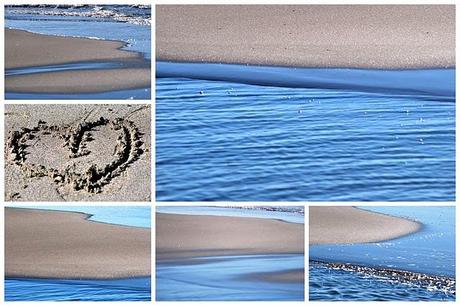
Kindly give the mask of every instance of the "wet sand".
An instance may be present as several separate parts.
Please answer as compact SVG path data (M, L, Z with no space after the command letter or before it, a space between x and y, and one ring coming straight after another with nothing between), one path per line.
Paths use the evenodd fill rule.
M142 87L150 87L150 69L130 68L124 69L107 69L85 70L29 74L22 76L10 76L5 79L5 87L7 92L30 93L86 93L117 90L122 89L130 89Z
M133 277L150 275L150 229L123 226L94 222L86 220L90 215L79 213L25 209L5 208L5 277L55 278L78 279L84 278L97 279Z
M309 210L309 245L328 244L340 244L375 242L388 240L411 234L421 229L422 224L410 220L367 211L352 207L335 207L325 206L321 207L313 206Z
M156 56L158 60L229 63L265 65L313 67L398 68L442 68L455 66L455 5L305 5L301 6L285 5L157 5L156 10Z
M187 215L156 213L156 260L164 260L181 258L183 259L201 256L237 255L270 254L304 253L304 224L289 223L278 220L256 218L215 216Z
M151 164L150 137L151 114L149 105L41 105L5 105L5 201L150 201L150 168Z
M289 270L285 271L273 272L253 274L248 276L249 279L253 279L261 281L288 283L293 283L304 282L305 274L304 269L297 269L293 270Z
M52 73L38 73L33 75L11 76L5 78L5 91L24 92L75 93L100 92L104 91L148 87L150 86L151 78L150 68L148 68L148 64L139 53L119 49L124 46L124 42L36 34L20 30L5 29L5 69L65 64L69 63L99 61L116 61L125 63L127 68L88 70L76 70Z

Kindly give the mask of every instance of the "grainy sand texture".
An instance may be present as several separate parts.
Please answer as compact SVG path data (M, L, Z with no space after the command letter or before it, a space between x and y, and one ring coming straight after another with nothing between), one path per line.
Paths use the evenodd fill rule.
M150 275L151 260L150 235L150 229L115 225L95 222L86 220L89 216L81 213L27 209L5 208L5 277L12 277L57 278L76 279L84 278L97 279L145 276Z
M151 117L149 105L5 105L5 200L10 201L150 201L151 157L150 131Z
M419 230L423 226L419 223L414 221L372 212L352 207L311 206L309 210L309 245L342 243L340 244L375 242L392 239L410 234Z
M455 67L455 5L450 5L156 5L156 56L158 60L231 63L312 67L404 68Z
M156 213L156 256L157 260L203 256L234 255L259 254L267 254L304 253L304 224L296 224L277 220L257 218L214 216L188 215Z
M125 51L118 49L124 46L123 42L90 39L37 34L21 30L5 29L5 69L32 66L38 66L76 62L100 60L133 59L138 59L140 55L134 52Z
M121 50L125 43L117 41L111 41L37 34L19 30L5 29L5 69L67 64L81 62L94 62L101 61L122 63L124 68L102 69L90 69L70 70L58 72L36 72L32 74L5 77L5 89L10 92L83 93L99 92L125 89L149 87L151 82L151 72L149 63L143 59L139 53Z

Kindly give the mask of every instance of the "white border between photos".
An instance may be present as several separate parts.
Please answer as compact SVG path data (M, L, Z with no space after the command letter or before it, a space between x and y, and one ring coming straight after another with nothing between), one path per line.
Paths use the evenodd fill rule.
M134 305L149 305L153 303L165 304L173 306L178 305L185 305L196 306L205 304L220 305L266 305L266 302L155 302L155 205L161 206L185 205L183 206L205 205L224 206L230 202L161 202L155 203L155 107L154 99L155 93L155 82L153 77L152 78L152 100L52 100L48 101L40 100L34 100L8 101L7 104L140 104L151 103L151 157L151 194L152 202L66 202L65 205L93 206L136 206L151 205L152 251L151 271L152 285L152 302L135 302ZM28 1L20 0L7 0L2 3L0 10L1 41L0 52L1 61L0 68L4 72L4 5L11 4L140 4L152 5L152 36L151 43L152 53L155 49L155 5L168 4L456 4L460 1L430 1L426 0L416 1L404 1L390 0L372 1L328 0L319 1L279 0L239 0L235 1L215 0L180 0L176 1L166 0L84 0L45 0L41 1L33 0ZM306 274L305 283L305 302L267 302L271 305L335 305L339 302L308 302L308 207L316 205L329 206L355 206L359 205L376 206L449 206L456 204L452 202L337 202L330 203L314 202L231 202L232 205L250 205L305 206L305 270ZM5 202L4 197L4 155L0 153L0 191L2 206L0 217L0 226L2 226L0 272L4 276L4 206L19 206L35 204L40 205L63 205L58 202L23 202L19 203ZM0 124L4 134L4 78L1 78L0 84L2 89L2 102L0 108ZM0 284L0 291L2 296L0 300L1 304L28 305L41 302L4 302L4 284L3 280ZM60 305L87 305L95 302L60 302ZM128 304L132 305L133 302L97 302L98 305ZM457 225L456 230L456 254L459 249L457 237L460 231ZM385 302L394 305L407 305L411 302ZM456 160L458 160L459 145L456 140ZM459 26L457 21L456 30L456 41L458 41ZM152 77L155 74L155 63L153 59L152 64ZM0 146L4 148L4 136L0 140ZM456 220L459 220L460 212L456 208ZM428 302L432 305L441 304L446 302ZM460 270L457 263L456 268L456 274L459 275ZM371 302L353 302L357 304L367 304ZM458 177L460 170L456 167L456 177ZM458 118L459 111L457 107L456 112L456 118ZM456 131L460 125L456 120ZM457 184L456 195L460 189Z

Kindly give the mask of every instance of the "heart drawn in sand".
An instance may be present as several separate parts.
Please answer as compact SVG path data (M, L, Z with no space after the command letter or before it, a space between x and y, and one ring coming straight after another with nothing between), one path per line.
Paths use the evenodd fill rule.
M51 177L55 183L61 186L67 185L77 191L82 190L92 193L97 193L115 177L121 174L126 168L143 154L142 148L143 143L140 139L140 134L133 122L120 118L109 120L102 117L95 121L83 121L75 126L49 126L43 121L39 121L37 126L30 128L23 128L9 133L6 144L6 160L19 166L24 174L29 177ZM62 140L63 146L68 152L68 158L75 161L81 157L90 155L91 151L86 149L88 142L93 141L91 132L100 127L108 127L112 130L119 132L114 151L114 159L104 165L90 164L86 166L84 171L76 171L75 163L68 165L63 169L59 169L28 161L28 142L39 134L52 136Z

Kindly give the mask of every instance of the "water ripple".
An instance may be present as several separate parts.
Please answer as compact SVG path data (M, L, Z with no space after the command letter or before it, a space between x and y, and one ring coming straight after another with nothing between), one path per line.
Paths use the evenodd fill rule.
M451 201L455 199L455 104L443 102L446 97L436 96L401 95L311 88L297 88L260 86L217 81L208 81L172 77L157 79L156 88L156 167L157 199L163 201L281 201Z

